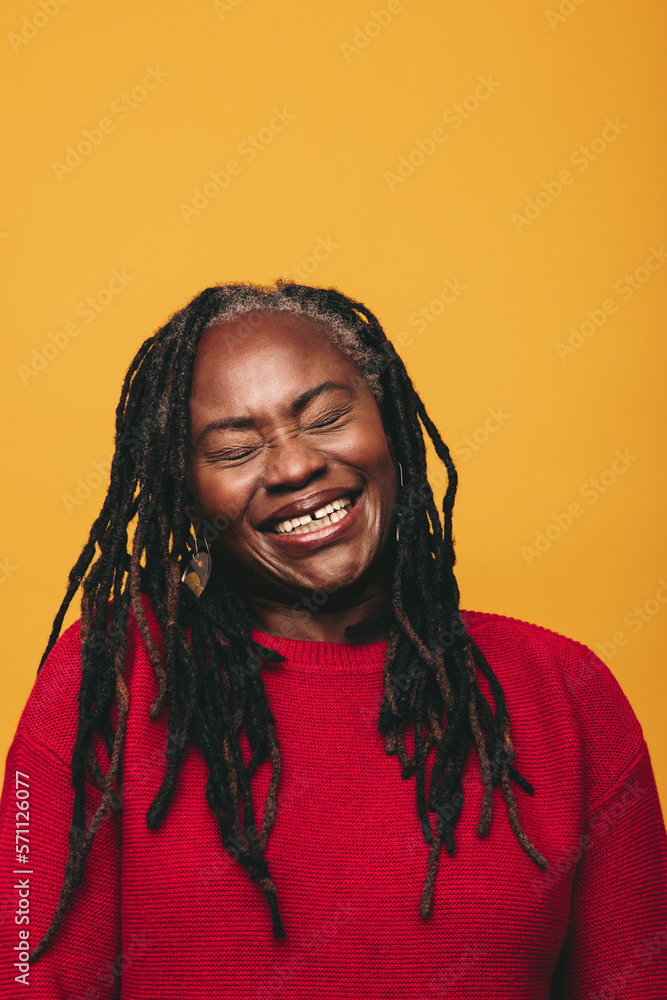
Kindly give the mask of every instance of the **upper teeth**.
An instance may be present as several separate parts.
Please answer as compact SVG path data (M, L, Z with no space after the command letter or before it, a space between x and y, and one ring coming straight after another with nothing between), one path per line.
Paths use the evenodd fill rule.
M331 523L335 523L347 514L346 508L353 502L346 496L329 503L315 511L312 515L307 514L282 521L275 526L274 530L279 533L293 532L297 534L314 530Z

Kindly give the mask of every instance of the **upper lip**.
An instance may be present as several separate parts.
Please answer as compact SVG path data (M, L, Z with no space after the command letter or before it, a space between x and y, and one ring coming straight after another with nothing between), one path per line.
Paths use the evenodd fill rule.
M334 500L349 496L353 500L361 492L359 488L333 487L327 490L319 491L297 499L275 510L272 514L257 525L258 530L267 530L280 521L309 514Z

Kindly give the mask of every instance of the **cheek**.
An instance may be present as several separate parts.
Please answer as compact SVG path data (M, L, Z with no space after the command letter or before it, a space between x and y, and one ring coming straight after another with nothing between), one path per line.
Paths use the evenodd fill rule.
M224 516L232 523L240 517L245 509L250 493L247 477L231 474L229 470L224 473L214 467L208 467L194 471L191 477L191 489L196 497L205 517L212 521L216 516Z
M360 425L348 440L344 460L353 465L367 477L370 491L379 493L389 502L393 502L397 483L395 467L383 431L371 426Z

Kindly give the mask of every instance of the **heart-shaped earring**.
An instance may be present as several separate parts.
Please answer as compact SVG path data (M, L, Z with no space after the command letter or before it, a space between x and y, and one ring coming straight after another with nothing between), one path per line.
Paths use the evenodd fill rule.
M195 533L195 552L182 574L181 581L186 584L196 597L200 597L209 579L212 566L212 561L209 546L207 541L204 537L204 542L206 546L206 552L198 550L197 537Z

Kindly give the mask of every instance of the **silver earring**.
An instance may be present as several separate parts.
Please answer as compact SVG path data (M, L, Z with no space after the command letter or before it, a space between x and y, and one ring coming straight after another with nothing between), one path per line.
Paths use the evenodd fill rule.
M399 467L400 485L402 487L404 486L402 465L401 465L400 461L397 463ZM397 521L396 530L396 541L399 542L400 529Z
M212 561L209 546L207 541L204 537L204 542L206 546L206 552L198 550L197 537L195 532L194 544L195 546L195 552L186 567L180 581L186 584L196 597L200 597L209 579L212 566Z

